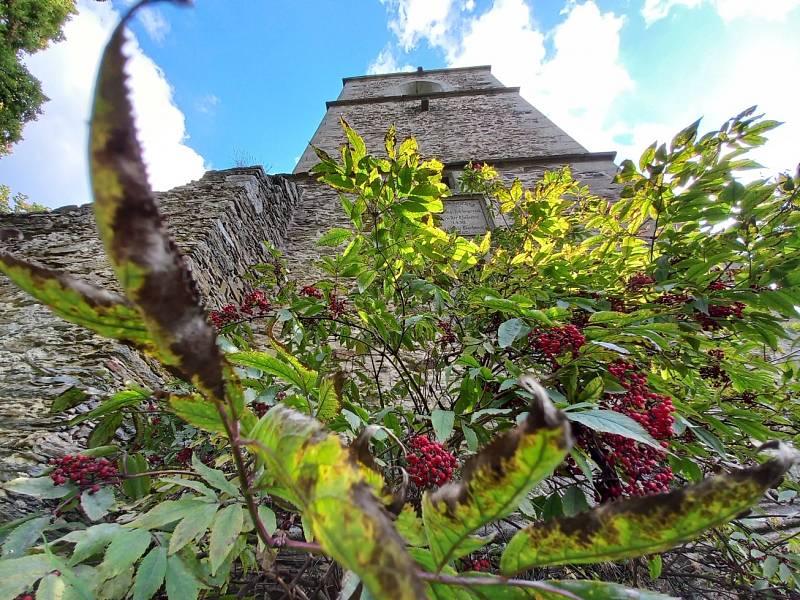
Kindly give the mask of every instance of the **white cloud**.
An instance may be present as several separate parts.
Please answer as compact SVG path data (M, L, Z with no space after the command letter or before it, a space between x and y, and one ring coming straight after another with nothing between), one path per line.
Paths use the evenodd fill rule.
M712 5L721 18L727 22L742 18L780 21L786 18L789 13L800 6L800 0L769 0L769 2L759 2L755 0L645 0L641 13L647 25L651 24L667 16L673 8L680 6L688 8L696 8L704 3Z
M151 39L156 42L162 42L171 29L170 25L161 12L155 8L149 7L141 10L137 15L139 20Z
M427 39L431 45L436 46L444 44L450 28L451 15L455 6L453 0L388 0L390 6L396 6L397 13L396 18L391 21L389 25L405 51L413 49L421 39Z
M529 7L523 0L495 0L490 10L466 22L459 44L446 49L448 66L489 64L500 81L507 85L519 85L525 98L579 141L593 150L611 149L613 133L606 121L611 107L620 95L633 88L633 82L619 58L619 36L624 19L610 12L602 13L593 1L570 5L563 20L547 35L553 40L554 54L546 57L545 35L534 26Z
M0 181L11 186L14 191L28 194L33 200L53 207L90 201L87 154L88 126L95 75L102 50L118 18L110 3L101 3L82 0L78 3L79 12L64 27L65 40L25 60L32 73L42 81L44 92L51 100L43 105L44 113L38 120L27 125L23 133L25 139L13 147L11 155L0 159ZM201 176L205 169L204 158L186 144L187 138L184 116L173 100L171 88L163 72L140 48L134 37L125 47L131 58L129 65L129 81L137 125L151 184L156 190L165 190Z
M404 71L411 71L415 68L407 63L401 66L398 63L391 46L387 44L370 65L367 70L367 74L371 75L397 72Z

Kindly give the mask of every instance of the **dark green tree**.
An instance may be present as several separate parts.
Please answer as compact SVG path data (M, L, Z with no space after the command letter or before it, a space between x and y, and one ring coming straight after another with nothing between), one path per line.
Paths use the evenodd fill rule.
M35 119L41 112L41 105L48 99L42 91L40 81L34 77L22 62L26 54L31 54L43 49L52 41L63 39L62 26L72 13L76 12L74 0L0 0L0 155L10 153L10 145L22 139L22 129L25 123Z

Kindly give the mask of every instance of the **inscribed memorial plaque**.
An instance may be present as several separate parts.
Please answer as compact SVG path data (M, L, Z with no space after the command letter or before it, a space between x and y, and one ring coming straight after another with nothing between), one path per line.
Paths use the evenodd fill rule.
M484 199L480 197L469 197L467 198L449 198L444 200L444 210L440 217L440 227L446 231L454 231L464 236L481 235L494 228L493 222L486 208Z

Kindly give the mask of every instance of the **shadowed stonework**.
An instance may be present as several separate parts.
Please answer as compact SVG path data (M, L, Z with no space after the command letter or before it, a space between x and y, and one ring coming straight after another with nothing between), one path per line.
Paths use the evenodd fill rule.
M469 160L492 162L506 179L518 178L529 187L547 170L570 164L576 177L599 195L613 195L614 153L590 153L519 96L518 89L505 87L492 76L489 66L470 68L346 78L339 98L331 103L311 143L335 155L345 139L338 122L341 115L365 138L369 151L383 153L383 136L391 123L397 126L398 137L415 136L424 155L439 158L454 178ZM262 242L267 240L285 253L292 276L303 281L314 277L313 261L321 254L314 242L331 227L348 225L336 192L315 182L306 172L317 161L310 146L291 175L269 176L259 166L208 172L202 179L157 195L168 226L184 254L209 308L239 302L248 290L243 277L252 265L268 259ZM77 412L88 410L85 405L55 419L48 414L54 397L74 387L96 400L132 381L156 390L165 377L154 364L131 349L59 319L0 274L0 481L36 472L47 459L78 449L91 429L87 423L71 430L59 424ZM51 213L0 216L0 229L10 229L14 235L0 236L2 249L118 291L95 228L90 205L57 209ZM474 204L447 207L444 222L468 235L482 230ZM0 521L16 514L25 505L0 493ZM468 197L452 202L470 202Z

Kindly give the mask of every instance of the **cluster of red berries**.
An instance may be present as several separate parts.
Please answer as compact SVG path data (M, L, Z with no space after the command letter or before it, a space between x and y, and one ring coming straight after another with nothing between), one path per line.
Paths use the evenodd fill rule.
M708 290L715 291L721 291L729 289L733 285L729 282L718 279L708 284Z
M328 312L331 318L335 319L339 317L346 312L346 305L344 300L340 300L335 294L331 294L329 298L328 307Z
M674 410L671 398L649 390L646 375L638 371L634 365L625 361L617 361L610 366L609 371L626 390L626 394L606 394L602 407L622 413L641 424L646 431L665 449L669 447L668 439L672 437L674 419L671 414ZM632 439L612 434L603 434L601 438L608 448L606 457L610 465L620 467L628 481L622 485L611 485L608 489L609 496L613 498L623 495L636 496L669 491L669 485L674 476L672 470L664 461L664 451L639 443Z
M34 594L27 592L17 596L14 600L35 600Z
M575 356L581 347L586 343L586 339L578 327L573 324L555 327L545 330L534 330L528 335L529 343L551 361L555 366L555 358L569 351Z
M176 461L181 464L188 465L191 461L194 451L192 447L183 447L176 455Z
M430 440L427 436L419 435L412 438L409 443L411 450L406 458L409 466L408 471L412 481L418 488L425 488L435 485L440 487L452 479L453 473L458 464L454 455L446 450L441 443Z
M266 403L260 402L253 402L251 405L253 412L260 418L264 416L269 409L269 407Z
M100 490L100 484L112 482L116 480L118 473L116 466L104 458L98 459L83 455L66 455L59 459L51 459L50 464L55 467L50 476L55 485L61 485L70 481L78 485L81 489L88 490L92 494Z
M467 570L480 572L487 571L491 569L491 562L486 558L477 558L467 562Z
M717 319L726 319L732 317L739 319L743 319L743 311L746 306L743 302L734 302L733 304L727 305L713 305L708 307L708 314L699 311L695 311L694 319L699 322L703 330L709 331L718 329L723 326Z
M702 378L711 381L713 385L720 386L724 385L730 382L730 377L722 367L720 363L724 360L725 354L723 350L719 349L709 350L708 354L712 362L700 368L699 372Z
M693 299L688 294L680 293L674 293L666 292L656 299L656 303L668 306L678 306L683 305L691 301Z
M741 399L742 403L749 405L753 405L756 403L757 395L755 392L749 391L744 391L741 395Z
M239 307L232 304L226 305L222 309L211 311L210 316L213 325L218 329L232 323L244 320L248 318L265 316L268 312L271 306L265 292L261 290L255 290L245 296L244 300Z
M610 304L612 311L624 313L628 312L628 308L626 303L623 298L615 297L609 297L608 300Z
M437 322L437 326L442 333L440 340L442 346L452 343L456 341L456 336L452 330L452 326L449 321L439 320Z
M323 299L323 292L319 289L311 285L307 285L302 287L299 293L300 296L309 297L317 299Z
M628 282L626 287L630 291L638 291L647 286L652 285L656 280L652 277L642 273L639 273L632 276Z
M480 171L489 166L487 163L483 163L479 162L474 163L470 162L470 163L466 165L465 169L469 170Z

